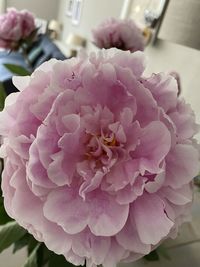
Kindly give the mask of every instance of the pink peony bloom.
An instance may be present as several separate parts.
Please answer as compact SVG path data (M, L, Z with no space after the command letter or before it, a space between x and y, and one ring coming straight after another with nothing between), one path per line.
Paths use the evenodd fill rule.
M115 47L122 50L129 50L132 52L139 50L143 51L144 49L144 37L142 34L142 32L134 22L133 20L121 20L113 18L110 18L99 25L99 26L92 30L93 37L95 45L100 48L104 48L106 49L110 48Z
M18 48L19 42L27 38L35 29L36 28L33 15L27 11L26 10L18 11L14 8L9 8L7 12L7 13L4 14L0 16L0 47L5 48L11 49L15 49Z
M76 265L96 266L101 264L105 267L114 267L120 261L128 262L133 261L147 254L165 239L176 235L179 225L185 221L189 213L192 200L192 179L199 171L199 152L193 136L198 130L193 113L189 105L177 97L177 84L174 78L163 73L155 74L148 78L142 76L145 65L143 52L132 53L111 49L78 58L74 58L62 62L54 59L41 65L30 77L14 77L14 83L20 92L9 95L6 100L5 108L0 114L0 133L3 137L1 152L5 166L3 173L2 186L6 209L9 215L30 232L37 240L45 242L48 248L58 254L63 254L67 260Z

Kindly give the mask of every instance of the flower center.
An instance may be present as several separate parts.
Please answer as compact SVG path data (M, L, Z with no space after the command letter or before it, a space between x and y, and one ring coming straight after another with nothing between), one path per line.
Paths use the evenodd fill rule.
M103 144L109 147L118 146L119 145L114 134L113 133L111 137L103 137L102 140Z
M85 154L86 160L93 161L95 164L96 168L99 168L105 165L110 165L110 161L112 160L113 156L113 148L119 146L119 144L115 137L114 133L110 133L112 134L103 135L105 134L99 135L90 135L88 138L86 153Z

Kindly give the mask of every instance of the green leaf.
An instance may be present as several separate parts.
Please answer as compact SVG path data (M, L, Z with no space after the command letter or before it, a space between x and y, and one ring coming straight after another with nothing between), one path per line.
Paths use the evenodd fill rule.
M4 64L4 65L7 69L13 73L21 76L25 76L30 75L30 72L23 67L18 65L10 64Z
M49 260L50 256L52 253L45 245L43 242L37 252L37 261L38 267L42 267L47 265L46 264Z
M53 252L51 251L43 244L42 248L43 250L43 257L42 266L46 265L44 266L46 266L47 262L49 262L50 256L51 256ZM40 267L39 262L38 263L38 267Z
M2 111L4 107L5 100L6 96L5 90L2 83L0 83L0 111Z
M58 255L54 253L52 253L51 257L50 255L49 263L48 267L58 267L56 266L61 267L74 267L74 265L66 261L67 260L63 257L65 256Z
M13 220L8 216L6 212L2 201L0 201L0 225L4 225L11 221Z
M144 256L144 258L148 261L158 261L159 260L159 256L156 250L153 251L148 254L149 255Z
M3 226L0 230L0 253L11 245L18 240L24 235L26 234L26 230L21 227L14 221L10 222L9 222Z
M36 246L37 248L38 242L31 234L28 244L28 255L30 255L35 248Z
M29 240L30 238L30 236L27 232L23 237L15 242L13 248L13 253L14 253L28 245Z
M198 187L200 187L200 174L198 175L194 178L194 184Z
M8 216L6 212L4 207L4 203L1 188L0 191L0 225L4 225L11 221L13 221L13 219Z
M171 260L171 258L167 250L167 248L165 248L165 247L161 245L161 247L160 245L157 249L158 254L164 258L168 260Z
M44 248L42 243L37 252L36 258L37 256L37 267L42 267L43 265L43 258L44 254L43 256L44 252Z
M40 246L40 243L38 243L38 244L34 249L27 259L27 260L24 265L23 267L38 267L37 262L37 252Z

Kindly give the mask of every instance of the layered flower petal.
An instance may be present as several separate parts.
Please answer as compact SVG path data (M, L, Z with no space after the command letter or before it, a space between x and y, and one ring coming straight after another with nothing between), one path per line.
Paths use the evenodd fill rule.
M44 206L44 216L49 220L57 224L63 228L67 233L71 234L75 234L80 232L87 226L88 218L89 213L87 204L82 202L80 196L76 193L71 188L65 187L66 188L61 188L53 191L49 194L46 202ZM63 210L65 211L63 214Z
M174 188L178 188L185 184L190 183L195 176L199 171L200 166L199 165L199 154L196 148L189 144L177 144L174 148L169 154L166 159L166 178L165 185L169 185Z
M173 221L170 220L167 216L164 203L160 197L156 195L146 194L142 194L144 195L136 200L132 207L132 211L131 216L132 220L135 220L136 228L138 232L139 237L144 244L152 244L154 245L160 242L161 239L168 235L173 225Z
M90 207L90 219L88 223L92 233L93 233L97 236L112 236L119 232L122 229L126 222L128 216L129 210L129 205L125 204L126 205L121 205L116 202L114 197L105 193L103 193L99 191L94 191L94 192L91 197L90 202L91 202ZM120 216L118 216L119 214L120 212Z

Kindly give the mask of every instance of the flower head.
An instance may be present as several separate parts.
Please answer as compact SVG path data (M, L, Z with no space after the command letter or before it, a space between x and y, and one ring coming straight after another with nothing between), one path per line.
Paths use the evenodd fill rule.
M192 179L199 172L199 152L192 137L197 131L194 115L189 105L177 97L177 83L173 77L164 73L154 74L147 79L142 76L144 69L144 57L142 52L133 53L112 49L64 61L52 60L43 64L29 77L16 77L13 82L20 91L8 96L4 110L0 114L0 134L4 137L1 152L5 166L3 173L2 186L7 212L40 241L44 242L49 249L65 256L67 260L77 265L95 266L101 264L105 267L115 266L120 261L130 262L148 253L165 239L174 235L189 213L192 199Z
M139 50L143 51L144 49L144 37L142 34L142 32L134 22L134 21L129 19L127 20L122 20L114 18L110 18L105 21L95 28L92 32L95 45L100 48L104 48L106 49L114 47L123 50L129 50L132 52Z
M25 40L36 28L33 15L27 11L26 10L18 11L14 8L9 8L7 12L7 13L4 14L0 16L0 47L7 48L5 49L17 50L19 46L21 41Z

